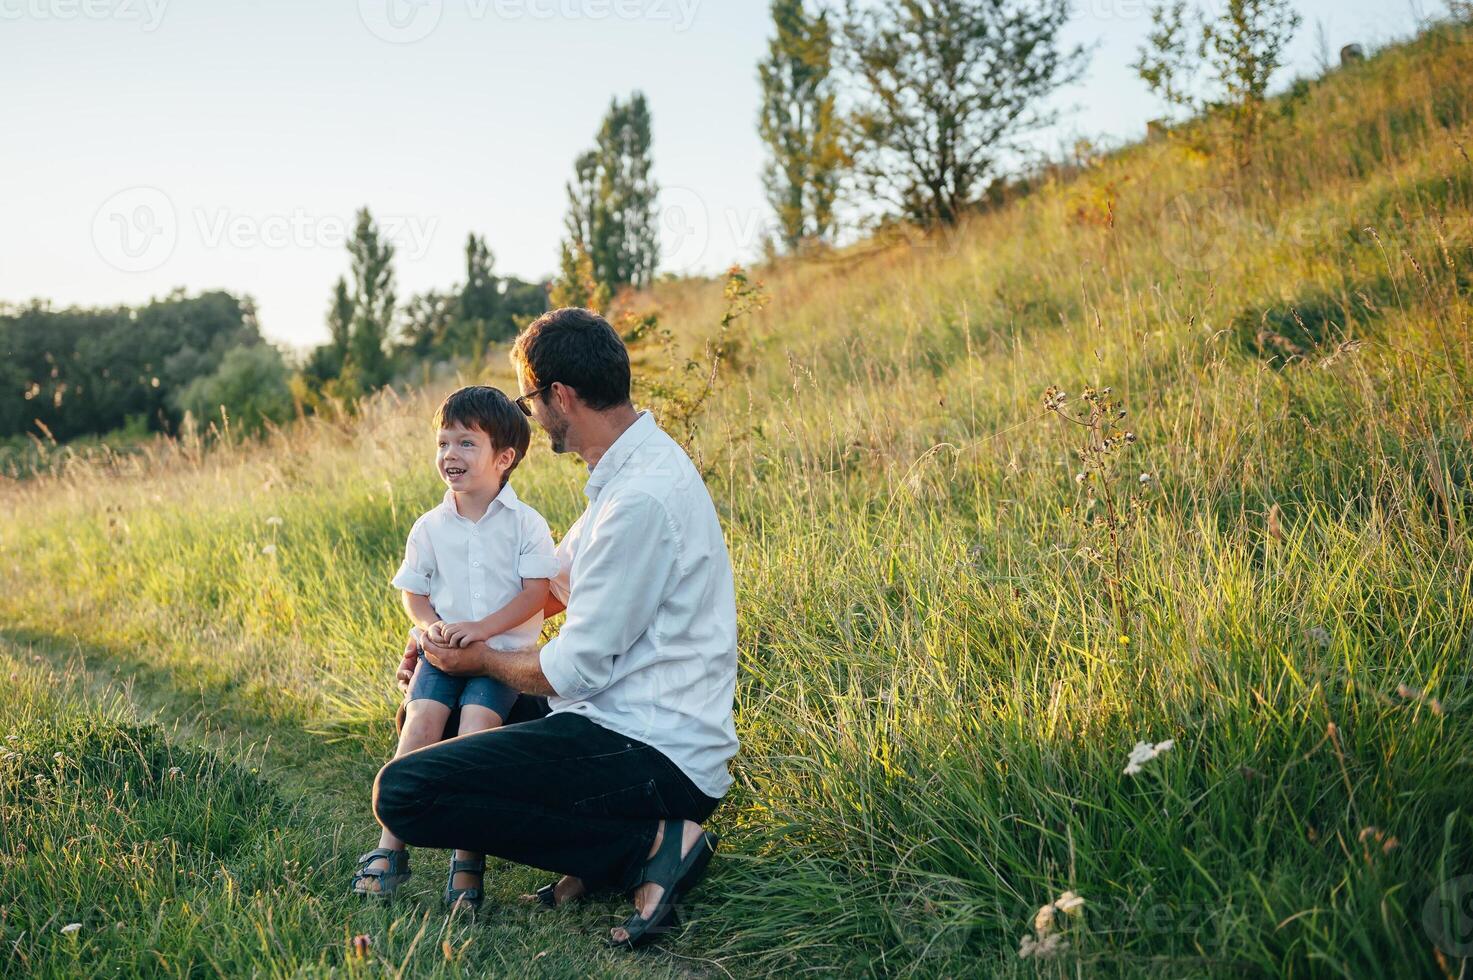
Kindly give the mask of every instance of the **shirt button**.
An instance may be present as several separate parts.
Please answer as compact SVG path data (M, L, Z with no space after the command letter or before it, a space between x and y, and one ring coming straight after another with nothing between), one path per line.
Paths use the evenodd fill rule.
M473 598L477 599L481 598L481 594L476 592L473 596Z
M480 567L481 562L477 561L472 562L473 567Z

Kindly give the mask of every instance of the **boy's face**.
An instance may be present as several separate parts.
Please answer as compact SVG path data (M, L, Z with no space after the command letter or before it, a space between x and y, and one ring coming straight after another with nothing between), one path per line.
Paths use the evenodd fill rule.
M515 456L515 450L509 447L496 451L487 432L478 428L469 428L457 423L451 423L439 430L436 463L439 474L451 490L458 492L494 491L498 489L503 475L510 466Z

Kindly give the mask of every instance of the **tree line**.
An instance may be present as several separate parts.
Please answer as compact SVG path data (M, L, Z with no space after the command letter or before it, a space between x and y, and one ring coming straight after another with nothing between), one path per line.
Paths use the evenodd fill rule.
M493 254L482 235L469 234L464 249L464 280L444 290L433 289L400 303L394 269L394 247L366 207L360 211L348 243L349 273L335 282L327 307L328 342L312 350L300 371L291 380L291 391L297 410L313 411L332 400L346 405L429 362L478 362L491 344L510 340L522 326L548 309L548 284L497 275Z
M1048 97L1083 74L1089 51L1062 41L1072 0L880 0L826 4L812 0L770 0L771 39L757 69L761 98L756 127L768 153L761 181L773 216L769 252L797 253L833 242L840 227L840 207L883 219L893 217L926 227L954 226L1001 182L1024 137L1057 120ZM1171 109L1229 117L1237 162L1248 165L1270 83L1301 20L1286 0L1226 0L1209 11L1182 0L1159 0L1151 10L1153 27L1133 66L1140 80ZM577 158L567 189L566 231L552 301L603 307L624 291L648 285L658 267L658 188L652 177L651 120L646 98L636 90L627 101L613 100L591 149Z
M0 312L0 349L9 353L2 370L10 380L0 398L0 438L41 431L59 440L117 429L171 431L187 416L218 422L223 409L245 429L334 403L345 405L430 361L474 362L551 306L578 305L607 309L625 292L650 286L659 268L658 186L653 176L652 115L645 95L612 100L587 150L573 160L557 275L544 283L499 276L485 239L472 233L465 244L463 281L400 300L394 272L394 248L365 207L359 214L348 248L348 272L333 285L325 312L329 338L294 366L261 339L250 299L215 291L191 298L176 294L138 309L56 310L40 303ZM810 0L770 0L771 38L756 71L762 97L756 127L769 155L761 179L773 216L770 252L798 253L834 242L843 208L931 227L955 225L989 195L1024 136L1055 120L1048 97L1083 74L1088 51L1062 41L1072 0L879 0L825 4ZM1133 68L1152 93L1184 115L1222 114L1230 120L1235 160L1250 165L1269 84L1301 19L1286 0L1225 0L1210 12L1185 0L1157 0L1151 30Z
M216 290L191 297L180 291L136 308L56 309L42 300L0 311L0 446L15 448L33 437L60 442L116 432L133 439L154 432L176 433L188 418L200 426L229 426L245 432L335 403L343 407L398 378L411 378L423 363L478 361L490 344L511 339L523 325L547 309L548 284L497 275L486 239L472 233L465 244L465 281L399 301L393 265L394 248L366 208L360 211L347 248L350 271L333 286L326 315L329 339L295 363L262 338L252 299Z

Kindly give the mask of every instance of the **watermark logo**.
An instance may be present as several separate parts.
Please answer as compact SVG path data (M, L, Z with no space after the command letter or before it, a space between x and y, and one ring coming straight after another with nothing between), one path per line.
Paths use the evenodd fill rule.
M638 21L670 25L678 34L690 30L698 11L701 0L461 0L465 17L472 22L491 20L506 22L525 20L540 21L586 21L599 23L611 20ZM444 0L358 0L360 19L370 32L382 40L397 44L408 44L423 40L436 30L444 12Z
M140 186L125 189L108 198L97 211L92 221L92 237L95 248L104 261L121 271L133 273L150 271L163 265L173 253L178 241L178 223L173 203L168 196L156 188Z
M1448 955L1460 958L1473 957L1473 875L1464 875L1444 881L1427 899L1422 909L1422 921L1429 937L1436 946Z
M94 215L91 232L95 250L106 263L123 272L140 273L156 270L171 258L183 233L204 249L343 249L354 235L357 217L330 213L314 213L299 207L287 212L243 213L224 207L195 207L179 213L169 197L155 187L126 188L108 198ZM374 219L380 236L395 248L396 257L413 263L421 260L429 253L438 227L438 216L380 214Z
M430 35L439 25L443 12L443 0L359 0L358 7L361 21L373 35L386 42L397 44L407 44L419 41Z
M1196 272L1213 272L1228 261L1229 233L1233 224L1231 205L1219 191L1184 192L1168 200L1160 213L1161 239L1169 260L1180 268Z
M1077 7L1081 19L1106 21L1113 20L1141 20L1150 16L1152 7L1151 0L1085 0Z
M0 21L31 20L41 22L69 22L78 20L136 22L144 32L153 32L161 23L169 0L0 0Z
M710 214L704 199L692 189L677 186L660 188L658 214L659 249L662 266L683 270L696 268L705 256L710 240Z
M197 208L190 212L199 241L205 248L268 249L345 248L353 233L357 220L338 214L314 214L301 207L288 212L265 214L236 213L226 208L207 209ZM428 252L438 225L438 218L409 215L385 214L375 218L380 235L395 248L397 256L411 262L420 261Z

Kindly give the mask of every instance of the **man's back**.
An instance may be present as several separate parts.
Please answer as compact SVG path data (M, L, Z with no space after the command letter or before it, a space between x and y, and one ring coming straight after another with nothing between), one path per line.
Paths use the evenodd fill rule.
M599 461L588 480L589 507L558 547L563 570L553 588L568 605L568 619L560 633L541 653L542 670L560 696L550 699L553 710L580 713L606 728L650 744L672 760L707 796L721 797L732 782L725 766L738 747L732 716L736 671L736 611L730 560L712 500L690 458L643 412Z

